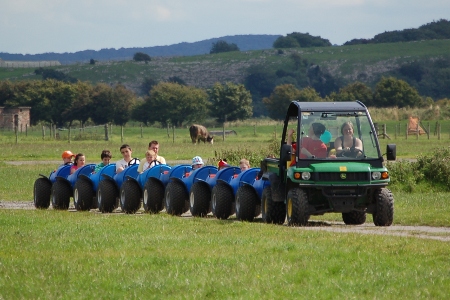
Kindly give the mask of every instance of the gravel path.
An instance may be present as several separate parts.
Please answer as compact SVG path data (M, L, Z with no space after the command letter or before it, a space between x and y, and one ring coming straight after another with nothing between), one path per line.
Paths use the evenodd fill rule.
M405 237L410 237L436 240L444 242L450 242L450 227L411 226L406 226L394 225L387 227L376 227L371 223L371 219L369 216L367 221L364 225L350 226L346 225L342 222L334 222L312 221L309 222L309 226L303 227L293 227L293 229L300 230L326 231L330 232L367 234L382 235ZM17 209L34 210L35 208L32 201L0 201L0 209ZM182 215L182 217L191 218L190 212ZM73 205L68 209L71 211L76 212ZM262 222L260 217L255 220L255 222ZM137 214L145 215L141 209ZM119 209L112 213L121 213L120 209ZM100 213L95 210L91 210L92 213ZM212 219L212 216L207 216Z

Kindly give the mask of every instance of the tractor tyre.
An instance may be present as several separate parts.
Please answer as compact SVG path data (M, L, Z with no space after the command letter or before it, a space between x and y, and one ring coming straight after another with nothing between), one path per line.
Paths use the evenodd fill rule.
M232 213L232 205L234 198L233 192L230 186L223 183L219 183L214 186L212 190L211 201L212 213L216 218L226 220Z
M258 200L258 196L251 186L245 185L238 188L236 195L235 203L236 209L236 217L238 220L250 222L254 220L254 217Z
M47 209L50 205L51 195L51 191L52 185L49 179L40 177L42 178L37 178L34 184L33 194L34 198L34 204L35 208L40 209Z
M52 185L51 193L52 207L56 210L67 210L69 207L70 202L70 198L72 194L72 190L70 184L66 182L58 180Z
M208 214L209 210L211 197L211 193L208 184L201 182L197 182L192 185L189 197L190 207L190 211L193 216L204 217Z
M94 193L92 185L88 180L84 179L80 179L75 183L73 199L74 197L74 205L76 210L81 211L87 211L91 209L93 205Z
M392 225L393 221L394 211L394 200L392 192L386 188L383 188L375 190L374 197L376 201L376 210L373 214L373 221L376 226L388 226Z
M183 183L177 181L173 181L168 183L165 192L165 200L166 210L168 214L172 215L176 215L178 216L182 214L186 211L186 203L188 203L188 195L185 188Z
M119 193L116 186L112 181L108 180L102 180L99 185L97 192L97 196L98 206L99 211L103 213L110 213L118 207L118 195Z
M141 192L138 183L133 180L126 180L122 185L120 192L120 203L122 211L127 214L134 214L140 209L141 205Z
M143 195L143 203L145 212L157 214L163 209L164 195L164 188L163 184L155 180L149 179L146 183L144 188Z
M286 218L286 205L282 202L274 202L272 196L272 190L270 186L264 189L262 195L261 203L262 211L262 220L266 223L280 224L280 225L284 223Z
M360 225L365 223L366 219L366 214L365 212L357 211L350 211L352 212L342 213L342 218L345 224L348 225Z
M288 225L293 226L307 226L310 215L308 213L308 196L305 190L298 188L293 188L288 192L286 209L287 211L287 217Z

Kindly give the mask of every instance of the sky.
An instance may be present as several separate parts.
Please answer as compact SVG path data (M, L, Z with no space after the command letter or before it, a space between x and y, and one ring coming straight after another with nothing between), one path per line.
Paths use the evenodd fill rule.
M376 34L388 31L416 28L422 25L442 19L450 20L450 1L445 0L254 0L64 0L0 0L0 52L15 54L34 54L50 52L60 53L109 48L125 48L162 46L176 44L183 42L194 42L231 35L262 34L273 34L286 35L293 32L307 33L327 39L333 44L341 45L354 38L373 38Z

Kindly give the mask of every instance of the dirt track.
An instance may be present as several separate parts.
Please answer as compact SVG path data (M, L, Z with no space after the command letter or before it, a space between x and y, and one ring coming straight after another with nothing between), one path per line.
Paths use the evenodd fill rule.
M356 226L348 226L341 222L325 222L313 221L309 222L309 226L303 227L297 227L294 229L303 230L317 230L333 232L346 233L372 234L377 235L385 235L407 237L412 237L426 239L438 240L444 242L450 242L450 227L411 226L403 226L395 225L387 227L375 227L371 221L371 217L370 216L365 224ZM0 209L20 209L33 210L35 209L32 201L0 201ZM187 213L182 216L190 219L191 214ZM76 211L72 205L68 211ZM261 219L257 217L256 222L261 222ZM113 213L121 213L119 209ZM137 213L144 215L142 210ZM99 213L94 210L90 211L94 213Z

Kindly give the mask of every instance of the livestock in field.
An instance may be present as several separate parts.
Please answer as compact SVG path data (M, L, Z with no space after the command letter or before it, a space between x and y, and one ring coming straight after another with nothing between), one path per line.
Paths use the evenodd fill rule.
M193 124L189 129L192 142L193 143L195 144L200 141L207 142L211 144L213 144L213 136L211 136L208 132L208 130L204 126L196 124Z

